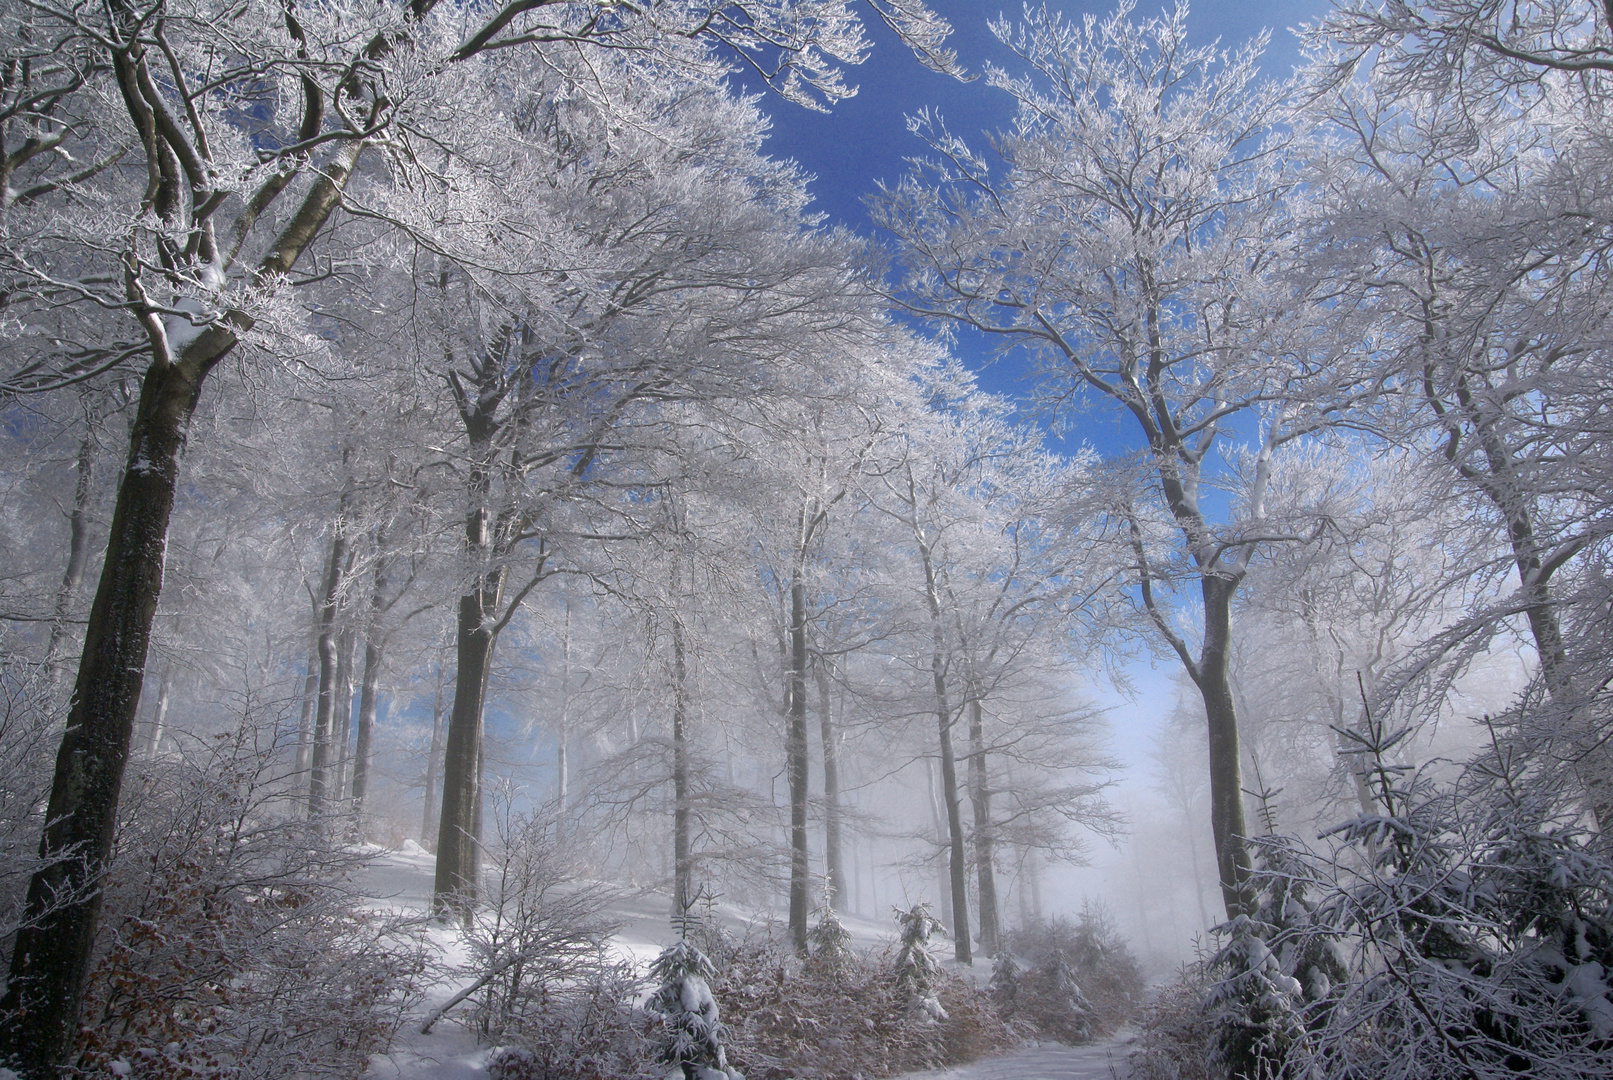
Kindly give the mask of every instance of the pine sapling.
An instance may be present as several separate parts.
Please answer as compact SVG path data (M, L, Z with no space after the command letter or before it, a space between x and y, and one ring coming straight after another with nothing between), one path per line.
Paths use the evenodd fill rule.
M929 949L931 936L941 925L930 913L927 904L920 903L907 910L895 909L895 918L900 927L900 940L895 968L897 990L904 994L912 1011L925 1013L935 1022L947 1020L947 1015L938 998L938 985L942 970Z
M1034 1007L1036 1024L1046 1035L1071 1045L1089 1042L1094 1036L1094 1011L1078 983L1068 957L1062 949L1055 949L1050 951L1034 972L1036 1000Z
M724 1029L719 1020L717 1004L707 981L715 977L715 968L703 953L685 938L662 951L651 967L651 978L660 984L647 1003L647 1008L662 1017L662 1034L657 1050L657 1060L663 1064L676 1066L685 1080L743 1080L743 1074L728 1068L723 1043Z
M1009 952L1003 950L995 960L992 975L988 985L988 993L1000 1016L1005 1020L1013 1018L1016 1014L1021 981L1024 973Z
M817 970L833 978L837 978L845 972L852 962L851 935L839 921L833 909L826 906L819 921L808 933L807 941L809 949L807 963Z

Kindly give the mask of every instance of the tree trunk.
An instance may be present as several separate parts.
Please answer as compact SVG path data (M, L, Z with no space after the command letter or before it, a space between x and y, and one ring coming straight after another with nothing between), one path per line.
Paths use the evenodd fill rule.
M171 664L165 668L159 684L159 691L149 732L145 756L149 760L154 760L158 755L165 730L166 714L169 708L172 677Z
M1613 827L1613 748L1604 730L1582 731L1579 716L1586 711L1573 686L1561 625L1551 589L1551 578L1557 566L1548 567L1535 530L1533 513L1521 497L1501 498L1498 485L1483 485L1506 517L1515 565L1527 605L1526 615L1536 647L1542 681L1574 744L1584 750L1577 754L1572 771L1584 792L1583 805L1589 812L1593 829L1604 838Z
M679 613L673 612L671 629L673 660L673 705L674 869L673 916L678 919L686 917L693 901L689 756L687 743L686 668L684 629ZM678 574L673 574L673 604L678 604Z
M970 702L970 732L969 787L974 823L974 842L976 863L981 953L991 958L997 953L1000 934L998 902L994 865L994 828L991 818L989 777L983 731L983 707L976 695Z
M58 591L44 663L46 675L54 687L59 671L56 659L67 638L67 623L84 577L88 554L88 530L87 511L92 485L94 441L94 420L87 416L85 433L80 446L76 463L76 478L73 508L68 515L70 533L68 559Z
M790 654L786 748L788 780L791 804L789 913L788 924L792 942L799 953L806 953L810 872L807 824L808 782L808 751L805 676L807 660L804 569L797 563L792 572L790 596L791 611L789 640Z
M339 657L337 671L336 715L333 727L333 797L339 803L346 802L349 796L348 783L350 773L354 686L353 671L357 637L356 629L350 625L343 628L339 638Z
M336 625L348 557L347 512L351 496L345 493L334 525L330 551L321 594L317 647L319 656L318 690L309 776L308 810L310 818L318 818L325 813L327 801L332 797L331 776L333 725L338 693L339 633Z
M825 836L825 861L829 887L828 903L831 907L842 910L849 896L843 859L838 754L838 739L833 719L829 674L824 662L816 667L819 703L820 736L823 756Z
M956 960L966 964L973 964L967 887L965 843L961 822L960 800L952 732L953 722L946 682L945 642L938 588L931 552L921 539L919 547L925 577L926 595L931 620L932 642L931 668L938 726L943 800L948 829L949 879L953 910L952 927Z
M294 766L299 791L308 783L308 773L311 763L313 732L313 721L316 707L319 678L319 658L317 627L316 632L311 642L306 662Z
M432 715L432 734L429 748L425 779L424 804L421 834L421 845L428 851L435 849L439 809L437 803L438 772L443 748L444 691L445 681L440 653L439 655Z
M438 829L433 908L441 915L453 914L466 919L477 895L480 855L477 842L480 830L480 779L485 698L494 644L493 620L501 602L505 572L498 568L483 576L480 588L460 598L456 638L457 666L454 697L444 749L442 802Z
M358 728L353 768L352 789L353 810L361 840L366 835L363 823L377 710L378 683L383 660L384 640L379 627L373 620L367 634L364 663L361 680ZM378 569L377 598L381 595L382 584Z
M952 737L952 720L944 689L938 689L937 710L939 729L942 789L947 819L949 844L949 873L953 912L953 926L955 958L964 964L972 964L972 955L964 841L961 819L956 765Z
M73 1050L102 899L100 877L113 842L118 800L143 681L151 628L161 588L167 535L185 433L205 376L233 343L233 336L215 328L202 334L192 346L201 361L154 360L144 378L111 524L100 581L87 623L82 657L57 759L40 848L42 865L30 881L22 927L15 937L6 990L0 1004L0 1058L28 1080L53 1080ZM207 356L208 347L221 345L215 334L229 339Z
M1204 603L1204 642L1194 679L1201 693L1207 716L1211 796L1211 825L1216 847L1219 881L1228 919L1254 912L1254 898L1249 882L1252 865L1245 840L1248 834L1242 799L1240 750L1235 708L1228 675L1230 632L1230 603L1237 583L1207 573L1201 578Z
M1527 481L1520 476L1515 454L1498 429L1502 418L1472 389L1464 373L1453 388L1465 419L1470 423L1483 454L1485 471L1461 461L1457 455L1461 428L1439 401L1429 381L1424 382L1426 398L1450 434L1445 453L1460 475L1477 486L1501 514L1506 523L1515 566L1526 603L1525 611L1535 643L1542 680L1569 736L1579 749L1571 767L1583 791L1583 805L1605 847L1605 836L1613 822L1613 744L1602 730L1583 730L1582 709L1571 680L1566 649L1549 582L1558 568L1582 548L1577 543L1564 547L1555 555L1545 550L1534 522L1539 506Z

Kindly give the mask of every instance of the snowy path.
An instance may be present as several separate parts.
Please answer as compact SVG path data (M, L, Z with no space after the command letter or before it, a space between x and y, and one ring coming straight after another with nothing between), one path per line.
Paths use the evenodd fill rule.
M1122 1080L1130 1074L1126 1060L1128 1048L1119 1038L1081 1047L1069 1047L1057 1045L1040 1046L950 1069L908 1074L897 1080Z

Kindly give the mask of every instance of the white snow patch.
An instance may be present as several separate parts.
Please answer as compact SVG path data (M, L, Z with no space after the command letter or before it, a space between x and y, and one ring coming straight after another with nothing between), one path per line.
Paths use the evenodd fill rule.
M1119 1038L1076 1048L1054 1044L1037 1046L1004 1056L986 1059L955 1068L907 1075L902 1080L1114 1080L1131 1075L1126 1050Z
M170 356L175 359L210 326L217 316L217 312L211 310L199 300L193 297L180 297L174 301L173 308L181 314L162 316L162 322Z

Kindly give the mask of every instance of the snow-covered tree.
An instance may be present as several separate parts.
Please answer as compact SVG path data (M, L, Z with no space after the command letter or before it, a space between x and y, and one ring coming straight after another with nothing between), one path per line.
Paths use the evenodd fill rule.
M915 1013L923 1013L935 1021L945 1020L947 1015L939 1000L937 988L942 969L931 952L930 942L932 934L942 926L930 913L927 905L920 903L908 909L896 909L895 917L900 929L898 948L894 964L895 984L899 993L905 995L910 1010Z
M1613 210L1605 185L1607 127L1592 71L1582 81L1548 73L1516 93L1499 91L1489 74L1467 70L1474 86L1447 93L1404 83L1400 51L1390 50L1361 78L1316 101L1324 133L1314 148L1315 216L1335 239L1320 244L1311 259L1349 312L1347 340L1369 341L1379 383L1397 389L1375 413L1374 427L1442 466L1457 500L1488 541L1457 573L1471 577L1487 570L1506 583L1498 595L1481 591L1464 620L1455 620L1434 648L1463 659L1521 621L1533 646L1535 674L1552 707L1527 713L1541 746L1550 744L1582 788L1585 808L1597 822L1613 815L1613 753L1602 738L1607 547L1606 456L1599 447L1608 328L1607 241ZM1519 18L1541 14L1546 5L1519 5Z
M1280 970L1338 938L1349 976L1326 988L1315 973L1294 968L1299 980L1284 984L1291 1004L1310 999L1302 1016L1311 1032L1288 1051L1295 1074L1340 1077L1369 1074L1391 1078L1471 1076L1491 1071L1561 1078L1597 1076L1613 1029L1613 903L1607 860L1587 847L1570 800L1529 779L1543 764L1504 739L1494 720L1484 722L1495 741L1451 778L1440 779L1432 768L1408 769L1394 763L1394 749L1409 733L1369 719L1353 741L1381 811L1348 821L1329 832L1335 849L1319 857L1291 850L1275 868L1287 897L1304 896L1305 910L1279 937L1269 967Z
M1305 536L1302 523L1273 519L1266 500L1275 450L1318 427L1342 378L1309 355L1313 344L1301 330L1294 281L1276 273L1293 240L1283 200L1289 185L1280 149L1281 92L1258 82L1258 43L1233 53L1188 46L1185 7L1136 24L1126 3L1110 16L1082 23L1034 8L1021 28L996 22L993 32L1025 62L1029 75L990 74L1020 107L1015 125L994 141L990 160L925 116L915 126L934 154L907 179L883 193L875 217L901 240L905 273L896 294L909 309L937 321L973 327L1028 356L1042 374L1042 399L1062 410L1081 402L1126 417L1147 450L1105 470L1109 508L1139 626L1178 658L1203 695L1210 734L1211 815L1224 902L1230 915L1250 906L1236 711L1228 676L1232 603L1259 544ZM1204 502L1204 488L1226 476L1235 493L1224 522ZM1168 605L1168 592L1192 590L1196 630L1185 632Z
M657 1061L677 1068L686 1080L743 1080L743 1075L728 1068L723 1043L724 1031L709 983L717 975L714 966L697 947L686 939L681 939L660 953L651 966L650 976L660 984L648 1000L647 1007L662 1017L662 1031L657 1050Z
M1015 1018L1019 1007L1018 998L1025 973L1009 951L1004 950L999 952L993 964L992 974L988 986L988 992L1000 1015L1005 1019Z

